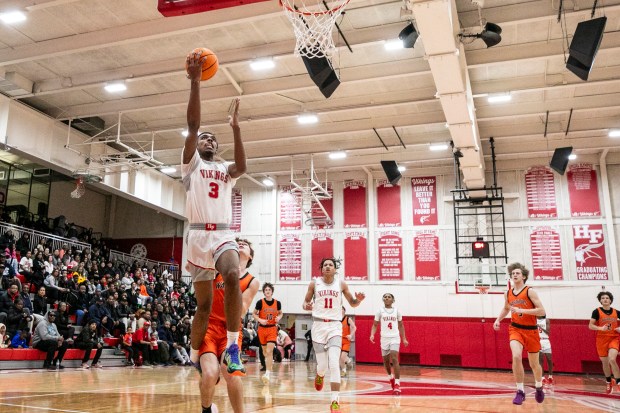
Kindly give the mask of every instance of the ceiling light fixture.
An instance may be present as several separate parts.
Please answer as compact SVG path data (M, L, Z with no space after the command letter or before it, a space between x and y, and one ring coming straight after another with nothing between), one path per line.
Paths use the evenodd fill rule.
M181 133L183 137L187 137L189 134L188 129L187 131L186 129L181 132Z
M21 11L15 10L11 11L3 12L0 13L0 19L3 23L8 24L18 23L26 20L27 18L25 13Z
M174 167L164 167L159 170L163 173L166 174L168 174L174 173L178 170Z
M264 70L271 69L275 67L275 63L273 59L271 58L260 58L262 59L257 59L253 61L250 63L250 67L255 71L259 71Z
M610 130L609 131L608 136L612 138L616 138L620 137L620 129L612 129Z
M398 171L402 173L402 172L406 171L406 167L404 166L399 165L398 167Z
M347 156L346 152L342 151L335 151L337 152L333 152L329 153L329 158L333 160L339 159L343 159L347 157Z
M570 154L568 157L569 160L573 160L577 159L577 155L575 154Z
M127 90L127 88L124 82L125 81L117 81L119 82L114 82L106 84L104 87L105 90L110 93L114 93L121 92Z
M491 103L503 103L508 102L512 100L511 93L507 93L505 94L491 95L487 97L488 102Z
M385 50L396 50L403 49L404 47L403 41L399 39L393 39L385 41L384 46Z
M263 185L267 186L268 187L273 187L275 183L274 182L271 178L267 177L265 177L262 181Z
M440 151L447 150L449 147L449 145L445 143L437 143L435 144L430 144L429 149L432 151Z
M318 117L316 114L310 113L303 113L305 114L298 115L297 119L299 124L313 124L318 122Z

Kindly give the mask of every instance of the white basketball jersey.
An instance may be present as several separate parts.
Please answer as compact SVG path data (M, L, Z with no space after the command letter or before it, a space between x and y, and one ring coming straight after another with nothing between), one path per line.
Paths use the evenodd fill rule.
M196 151L189 164L182 164L182 180L187 194L186 207L186 216L190 223L230 224L232 220L232 189L237 181L228 174L229 162L208 162L203 160Z
M312 314L315 318L341 321L342 317L342 293L340 280L335 276L333 282L330 284L326 284L323 280L323 278L317 278L315 281L314 302Z
M400 337L398 326L398 322L402 320L402 316L395 306L389 309L383 307L376 313L375 317L375 321L380 321L381 325L381 333L380 331L381 338L395 338Z
M548 340L549 338L548 334L542 330L545 330L546 328L546 319L537 319L538 331L539 331L540 339L541 340Z

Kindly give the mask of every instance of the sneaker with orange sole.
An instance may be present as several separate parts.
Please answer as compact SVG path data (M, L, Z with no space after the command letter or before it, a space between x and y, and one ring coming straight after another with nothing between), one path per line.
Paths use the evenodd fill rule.
M613 378L611 382L606 382L606 394L611 394L612 392L613 385L615 384Z
M317 391L321 391L323 389L324 381L324 377L317 374L315 377L315 381L314 382L315 388Z
M339 402L337 401L332 401L330 407L330 412L338 412L342 411L340 409Z

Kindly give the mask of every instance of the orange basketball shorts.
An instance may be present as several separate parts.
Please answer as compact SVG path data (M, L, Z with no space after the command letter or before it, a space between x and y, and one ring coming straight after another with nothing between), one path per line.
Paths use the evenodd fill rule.
M350 349L351 341L347 339L343 338L342 340L342 344L341 351L346 352L350 352Z
M602 335L596 337L596 344L597 352L599 357L607 357L610 349L614 349L618 351L620 350L620 341L618 335L608 336Z
M265 326L259 325L258 330L258 336L260 344L263 346L270 342L276 344L277 342L277 328L275 325L271 326Z
M210 322L199 351L200 355L207 353L213 353L219 359L226 349L227 339L227 329L225 323L218 323ZM242 335L240 332L238 340L238 345L240 349L242 346Z
M511 325L509 328L509 341L517 341L522 344L525 350L529 353L536 353L541 350L540 339L539 333L537 329L533 330L528 330L515 327Z

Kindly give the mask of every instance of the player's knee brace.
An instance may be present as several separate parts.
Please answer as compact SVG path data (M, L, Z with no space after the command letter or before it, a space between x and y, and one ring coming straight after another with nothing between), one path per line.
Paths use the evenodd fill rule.
M339 347L328 347L330 378L330 382L335 383L340 383L341 379L340 372L340 367L339 363L340 359L340 351L341 351Z
M320 376L325 376L328 366L328 354L322 347L322 345L320 345L315 347L316 351L315 352L317 363L317 374ZM321 347L320 351L319 347Z

